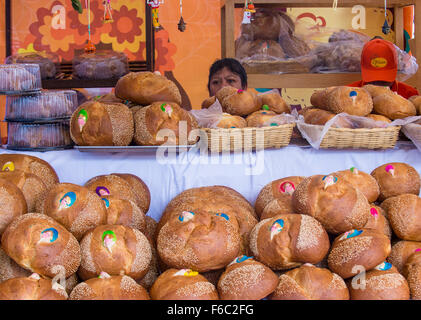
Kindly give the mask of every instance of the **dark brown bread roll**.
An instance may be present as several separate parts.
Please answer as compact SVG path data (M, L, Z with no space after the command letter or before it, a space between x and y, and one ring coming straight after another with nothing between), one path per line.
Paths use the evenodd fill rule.
M205 277L201 275L197 272L190 269L168 269L160 275L150 290L150 295L153 300L218 300L218 293L214 285L208 281Z
M276 199L280 200L277 203L279 207L280 213L291 213L293 212L291 200L292 199L292 195L298 185L305 178L300 176L292 176L279 179L275 180L269 183L263 187L259 193L255 202L255 209L256 213L260 218L266 206L274 200ZM271 211L275 211L276 206L274 203Z
M24 277L13 278L0 283L0 300L67 300L68 296L64 288L57 283L52 284L52 280L43 278L35 273L30 276Z
M421 285L420 287L421 281L421 249L420 249L409 256L403 268L402 272L403 276L407 279L408 283L410 289L411 299L416 300L421 300Z
M220 276L217 287L220 299L223 300L259 300L264 298L274 291L279 282L277 275L268 267L252 258L243 255L236 258L233 262L228 265L222 275Z
M99 225L106 224L107 212L104 204L101 200L98 195L86 188L81 186L69 183L61 183L54 186L47 194L45 198L42 213L54 219L65 227L80 241L85 233Z
M240 237L238 223L235 217L231 217L224 213L209 213L205 211L198 210L194 211L183 211L177 216L171 216L159 231L157 241L157 249L160 257L167 266L174 268L181 268L185 267L202 272L219 269L224 267L232 261L240 252Z
M216 93L216 97L220 103L224 112L231 114L231 115L246 116L260 109L259 102L255 93L251 91L238 89L230 86L227 86L222 88Z
M126 275L135 279L143 277L147 273L152 257L151 247L147 238L138 230L122 225L101 225L90 231L85 235L80 243L82 256L81 263L78 274L82 280L86 280L98 276L101 272L105 272L111 275Z
M134 116L135 127L134 138L134 142L138 145L161 145L165 143L168 144L192 144L196 142L192 140L188 140L191 131L197 128L197 123L192 115L187 111L174 102L158 101L136 112ZM184 137L185 141L179 140Z
M87 101L78 107L73 113L70 122L70 134L72 139L77 145L84 146L126 146L130 144L133 138L134 130L134 126L133 115L129 108L125 105L120 103L104 103L96 101Z
M400 239L404 240L421 241L421 198L413 194L403 194L397 196L391 197L385 200L381 205L381 206L386 212L389 221L394 232Z
M387 198L394 196L411 193L419 196L420 188L420 175L413 167L405 163L394 162L384 164L378 167L371 172L371 175L376 179L380 189L379 201L383 201Z
M349 291L343 279L338 275L325 268L319 268L311 264L306 263L300 267L289 271L279 276L279 283L276 289L269 297L270 300L349 300Z
M368 91L363 88L341 86L336 88L328 93L327 102L327 109L332 112L336 114L343 113L347 113L351 115L360 116L365 116L369 114L373 109L373 101Z
M371 175L360 170L354 167L349 170L339 171L334 174L343 179L350 184L355 188L359 189L364 195L367 198L368 202L372 203L376 201L380 193L379 187L377 181Z
M316 264L321 261L327 254L330 246L328 235L320 223L315 219L307 215L293 214L281 214L271 218L260 221L253 229L250 235L250 248L253 255L258 260L274 270L283 270L292 268L307 262Z
M47 277L54 278L58 273L63 273L66 278L75 273L80 265L81 256L79 244L74 236L56 221L46 215L34 213L28 213L17 218L8 226L2 236L2 247L6 254L9 256L22 267L33 272L35 272Z
M393 265L387 262L383 262L371 270L366 272L362 276L361 284L358 284L358 281L355 281L357 276L347 282L348 284L351 300L408 300L410 297L410 292L407 280L402 276Z
M370 208L369 204L363 193L335 174L325 176L321 175L312 176L303 180L298 186L292 196L292 204L295 212L312 216L322 223L323 227L329 232L333 234L339 234L344 232L353 228L361 228L367 223L368 215Z
M48 189L52 187L52 186L60 181L53 167L47 162L37 157L24 154L0 154L0 165L1 171L9 171L20 170L27 173L35 174L44 182Z
M14 184L4 179L0 179L0 236L9 224L17 217L27 213L27 203L23 194L21 190Z
M79 284L73 289L70 295L70 300L150 300L148 292L134 280L128 276L124 275L118 276L109 276L106 272L102 272L98 278L93 278Z
M115 89L115 94L118 98L135 102L141 105L149 105L154 102L159 101L165 101L174 102L180 105L182 100L180 92L175 83L163 76L152 72L131 72L120 78L117 83Z
M412 254L416 252L421 251L421 242L411 241L407 241L401 240L394 243L391 249L391 252L386 260L398 269L401 274L408 259Z
M361 229L359 230L353 229L337 237L333 243L328 258L328 265L330 270L336 273L345 279L356 275L359 271L361 266L367 271L372 269L384 261L391 251L390 239L386 236L374 230L368 229Z
M392 93L380 94L373 98L374 112L385 116L390 119L394 120L416 115L417 113L416 109L413 103L398 94L391 92Z

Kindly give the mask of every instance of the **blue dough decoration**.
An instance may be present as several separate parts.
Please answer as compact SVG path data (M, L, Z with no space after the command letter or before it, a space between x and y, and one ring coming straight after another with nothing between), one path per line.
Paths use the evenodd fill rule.
M227 216L225 213L217 213L216 215L221 217L227 220L228 222L229 220L228 214Z
M249 259L251 259L254 257L251 257L244 255L240 257L239 256L236 260L236 263L240 263L245 261Z
M357 92L353 90L353 92L352 90L349 95L352 99L352 97L356 97L357 96Z

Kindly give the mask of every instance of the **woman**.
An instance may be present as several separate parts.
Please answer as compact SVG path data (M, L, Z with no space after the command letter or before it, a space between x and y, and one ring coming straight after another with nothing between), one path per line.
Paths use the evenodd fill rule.
M231 58L225 58L216 61L212 65L209 72L208 89L210 96L214 96L218 90L222 88L227 86L231 86L238 89L247 90L247 76L246 72L240 62L235 59Z

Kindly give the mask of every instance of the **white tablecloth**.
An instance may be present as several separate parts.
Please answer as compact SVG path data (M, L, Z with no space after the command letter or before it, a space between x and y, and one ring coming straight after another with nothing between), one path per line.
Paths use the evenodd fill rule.
M71 150L44 152L20 152L41 158L49 162L55 169L61 182L67 182L82 185L93 176L114 173L130 173L139 176L149 187L151 194L151 204L148 215L158 220L169 201L178 194L186 189L200 186L223 185L231 187L238 191L253 204L262 187L273 180L288 176L298 175L307 176L315 174L325 174L354 167L369 173L376 167L388 162L405 162L415 167L417 171L421 173L421 152L409 146L385 150L318 150L291 145L285 148L266 150L252 153L220 155L201 155L197 152L193 153L184 153L158 161L155 152L143 153L124 152L120 153L81 152L75 149ZM0 153L20 153L12 150L0 149Z

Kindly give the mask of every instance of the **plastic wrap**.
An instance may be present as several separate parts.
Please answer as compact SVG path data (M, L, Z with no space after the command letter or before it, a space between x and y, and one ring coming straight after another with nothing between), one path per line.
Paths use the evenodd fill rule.
M59 149L72 147L73 143L70 136L69 126L69 122L62 122L43 124L31 124L16 122L8 122L8 142L7 149L22 150L52 149L56 148Z
M83 79L102 79L119 78L128 73L129 69L127 56L124 53L106 50L102 51L98 51L94 53L87 54L85 53L78 56L73 59L73 74L76 78Z
M217 128L217 125L222 118L222 116L223 112L222 107L217 98L215 102L209 108L197 110L193 110L189 111L195 118L196 119L199 126L199 127L204 128Z
M7 64L3 65L0 65L0 93L5 94L17 94L26 92L39 91L42 87L41 82L41 78L39 65L35 64Z
M404 125L403 125L401 130L414 144L421 153L421 123L409 123Z
M78 105L76 92L72 90L61 90L59 91L43 91L38 94L23 96L8 96L6 100L6 121L24 121L49 120L61 118L69 118L77 107Z
M60 61L59 56L51 53L35 52L30 52L28 53L22 53L10 56L6 58L5 63L8 64L26 63L33 64L38 64L40 68L41 79L48 79L55 78L58 69L58 65Z
M296 118L292 115L291 114L283 113L284 114L280 114L273 117L269 120L264 123L263 123L262 127L274 126L278 126L286 124L294 123L296 122Z

